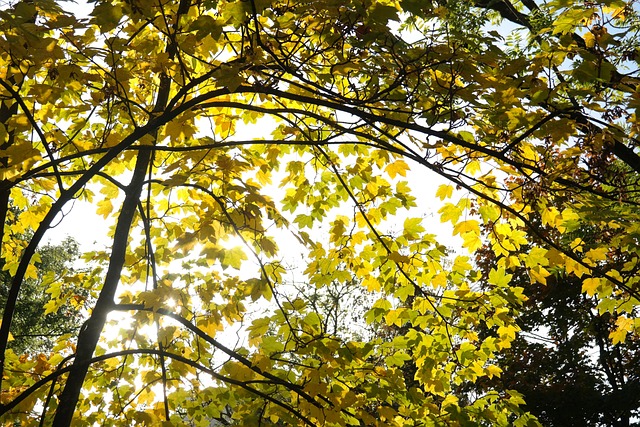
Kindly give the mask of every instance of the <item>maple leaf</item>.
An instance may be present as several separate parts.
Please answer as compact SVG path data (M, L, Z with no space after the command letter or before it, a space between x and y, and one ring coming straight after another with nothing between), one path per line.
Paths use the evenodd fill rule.
M524 401L489 379L512 371L504 365L522 319L517 313L539 305L538 297L581 283L590 316L617 316L604 333L620 347L634 330L639 297L635 280L640 231L637 190L640 156L633 150L638 133L638 79L624 69L637 51L631 1L597 8L570 0L538 7L531 2L450 2L445 6L411 0L338 5L331 1L295 2L229 0L224 2L95 2L86 20L57 2L14 2L1 12L0 54L0 214L3 218L2 271L7 274L0 337L2 390L22 390L4 395L0 415L19 424L103 424L211 423L252 425L433 424L527 424L533 420L517 408ZM47 271L35 254L59 222L75 232L68 209L85 202L113 228L94 223L99 248L83 254L83 272ZM71 309L82 312L84 324L59 338L49 361L13 355L9 320L27 316L57 319ZM33 314L20 313L29 284L40 281L48 296ZM59 387L32 387L57 361L68 371ZM512 35L514 26L534 34L524 51ZM450 228L430 224L434 212L453 228L454 241L441 235ZM105 395L118 395L109 405L99 405ZM461 396L459 384L477 388ZM458 255L460 241L470 256Z

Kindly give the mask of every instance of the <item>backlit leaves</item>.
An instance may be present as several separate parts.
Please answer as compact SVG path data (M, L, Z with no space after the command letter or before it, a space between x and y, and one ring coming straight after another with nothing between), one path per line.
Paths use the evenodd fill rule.
M553 274L581 277L583 291L617 317L612 343L636 338L638 249L633 131L637 128L634 78L620 64L633 61L634 39L605 31L610 19L635 30L636 14L622 3L608 9L554 1L528 13L500 10L501 3L432 5L413 2L251 1L153 3L144 0L120 3L102 1L92 4L88 19L80 19L49 2L18 2L0 16L1 107L0 152L4 221L2 255L17 299L22 279L38 274L31 257L51 226L64 219L69 205L87 200L111 231L95 231L108 241L84 257L92 267L91 279L73 279L101 298L87 314L89 331L104 332L90 345L86 335L60 338L55 354L21 356L5 352L1 413L27 425L43 416L46 424L71 406L77 417L96 424L219 423L309 425L526 424L534 420L519 411L520 397L501 389L476 397L455 395L460 385L501 375L495 356L511 344L519 330L513 316L525 299L521 288L512 284L514 269L524 268L531 282L544 285ZM90 360L80 399L70 405L60 400L78 370L79 360ZM482 249L495 254L484 291L477 286L481 277L469 254ZM489 27L499 16L530 32L526 43L510 42L503 26ZM60 310L68 296L61 286L70 278L49 283L48 313ZM29 389L35 378L60 368L71 372L40 388ZM440 221L451 225L457 243L446 240L428 212L438 212ZM0 329L0 344L10 333L7 321ZM460 242L466 256L450 247Z

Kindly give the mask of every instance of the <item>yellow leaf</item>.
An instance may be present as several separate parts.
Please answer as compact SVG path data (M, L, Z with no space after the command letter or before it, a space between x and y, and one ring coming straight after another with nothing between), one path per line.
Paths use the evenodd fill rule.
M466 220L468 221L463 221L455 225L453 232L454 235L461 234L461 235L468 232L473 232L479 235L480 230L478 221L474 220Z
M390 310L385 316L385 320L387 325L392 326L390 325L395 325L399 327L403 325L405 321L403 316L405 309L396 309L394 310Z
M491 221L496 221L500 216L500 210L494 206L488 205L484 205L479 208L479 212L484 222L487 223Z
M549 264L553 266L564 265L565 259L566 259L565 255L556 249L552 248L547 251L546 256L549 262Z
M481 165L479 161L475 160L473 160L468 163L464 169L469 175L475 175L476 173L481 171Z
M463 247L467 248L471 252L475 251L482 247L482 241L477 233L472 231L464 233L460 236L463 238Z
M560 212L554 207L550 207L552 208L544 209L542 212L542 216L541 214L543 224L546 225L555 226L556 222L560 219Z
M599 278L588 278L583 281L582 290L582 292L586 292L589 296L594 296L596 293L601 283L601 279Z
M437 288L438 287L445 287L447 284L447 277L446 273L442 272L441 272L436 275L435 275L431 281L431 285Z
M441 214L441 222L446 222L451 221L454 225L459 219L462 214L462 210L457 206L450 203L447 203L437 212Z
M27 266L27 269L25 274L25 278L36 279L38 278L37 272L37 268L32 264L31 264Z
M634 321L624 316L621 316L616 319L616 328L614 331L610 332L609 337L614 345L625 341L628 332L633 331Z
M443 200L452 196L453 190L453 186L445 184L439 186L437 191L436 192L436 197L440 198L440 200Z
M535 267L530 269L529 272L532 283L540 283L544 285L546 285L547 284L546 279L550 274L546 269L541 266L537 266Z
M529 162L534 164L539 160L539 156L535 149L529 144L522 144L521 147L522 153L522 157Z
M210 316L212 317L207 317L200 320L197 323L198 328L211 337L214 337L218 331L224 330L224 327L221 321L221 319L217 318L219 316Z
M499 377L502 372L502 369L497 366L493 365L488 365L485 369L486 374L489 378L493 378L495 376Z
M58 301L54 299L50 299L47 303L44 304L43 308L45 309L44 314L45 315L56 312L58 309L60 305Z
M389 175L392 179L399 175L404 177L409 169L408 165L405 161L401 160L396 160L396 161L386 166L385 170Z
M499 336L502 338L508 338L513 339L515 338L515 334L519 329L517 326L513 325L506 325L504 326L500 326L497 331Z
M598 261L605 261L607 258L608 248L599 247L601 248L597 248L591 249L585 254L585 262L591 266L595 266Z
M420 233L426 231L422 224L422 218L407 218L404 222L404 229L403 233L405 237L414 239L418 237Z
M375 292L380 291L381 287L379 280L373 276L369 276L363 280L362 285L364 285L369 292Z
M570 208L565 208L562 212L562 217L563 221L571 221L578 220L581 218L580 217L575 211Z
M546 256L548 251L543 248L535 247L530 250L525 259L525 263L528 268L533 268L539 265L544 266L549 265L549 261Z
M32 210L27 210L21 213L19 217L19 221L22 226L30 228L36 229L42 219L42 215L35 211L36 210L30 209Z
M593 48L595 45L596 41L593 33L591 32L586 32L583 36L584 42L585 40L585 45L589 48Z
M109 199L105 199L98 202L98 208L96 212L98 215L102 215L105 219L107 219L113 210L113 206L111 200Z
M586 267L570 258L567 257L565 263L567 272L575 274L578 278L581 278L584 274L589 272L589 271Z
M578 252L582 252L584 248L583 247L584 242L582 238L576 238L571 242L570 246L574 251Z

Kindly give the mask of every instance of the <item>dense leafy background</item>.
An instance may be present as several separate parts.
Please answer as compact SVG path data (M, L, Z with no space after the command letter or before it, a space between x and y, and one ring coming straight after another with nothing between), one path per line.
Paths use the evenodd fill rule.
M636 409L637 369L639 220L638 215L638 18L634 1L506 1L211 1L96 1L87 5L91 13L51 0L5 2L0 13L0 215L2 219L3 304L0 417L15 424L92 425L296 425L319 426L532 425L562 422L554 405L576 390L598 391L593 400L610 406L598 413L583 412L585 422L628 426ZM82 252L82 269L62 268L66 259L45 263L47 230L64 220L70 206L88 202L110 227L105 247ZM22 331L32 287L43 300L44 318L83 323L49 344L11 344ZM462 248L452 251L423 216L436 203L441 222L450 224ZM546 344L533 342L531 333L542 334ZM578 409L594 404L575 399Z

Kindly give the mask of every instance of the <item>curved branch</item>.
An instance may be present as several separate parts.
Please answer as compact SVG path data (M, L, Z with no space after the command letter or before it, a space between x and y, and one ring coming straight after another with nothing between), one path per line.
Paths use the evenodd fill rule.
M227 355L231 358L239 362L257 374L267 379L273 384L280 385L295 393L317 408L324 408L313 397L304 391L303 387L289 382L261 369L244 356L229 348L210 336L185 318L166 309L161 309L154 310L141 304L115 304L114 310L127 311L133 310L155 312L168 317L176 321L202 339Z
M307 426L314 427L318 427L312 421L290 405L280 401L265 393L250 386L245 382L226 377L203 365L189 359L181 355L155 349L129 349L109 353L102 355L93 357L88 360L92 364L114 358L132 355L153 355L166 357L185 364L206 373L216 380L239 387L248 391L253 394L279 406L293 414L303 421ZM18 405L41 387L58 378L72 369L72 364L55 371L37 381L8 404L0 405L0 415L6 414Z

